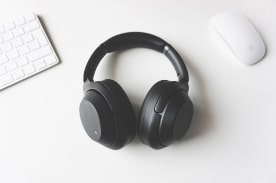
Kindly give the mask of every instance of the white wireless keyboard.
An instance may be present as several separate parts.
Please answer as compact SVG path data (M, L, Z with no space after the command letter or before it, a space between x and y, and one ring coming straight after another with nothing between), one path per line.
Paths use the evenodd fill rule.
M0 24L0 90L1 90L22 80L29 77L57 64L59 63L58 58L55 53L38 18L34 13L29 15L20 17L2 26Z

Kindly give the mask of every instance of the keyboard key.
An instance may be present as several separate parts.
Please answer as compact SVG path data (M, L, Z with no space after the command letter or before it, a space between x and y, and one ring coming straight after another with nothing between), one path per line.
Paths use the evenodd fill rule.
M49 46L44 46L46 47L41 47L41 48L32 52L27 56L30 61L33 61L48 55L52 52Z
M20 26L26 23L25 18L24 17L20 17L15 20L15 24L18 26Z
M27 43L35 39L33 38L32 34L27 34L23 36L22 35L22 39L24 43Z
M34 31L33 30L32 35L36 38L37 38L41 46L43 46L47 44L48 44L47 38L46 40L44 33L40 30L38 29Z
M48 44L48 42L46 38L45 37L41 37L39 38L38 39L38 40L41 46L44 46Z
M4 44L2 48L4 52L5 51L6 52L12 49L12 44L11 46L10 42L8 42Z
M18 65L19 67L20 65L20 67L25 65L29 63L26 57L24 57L17 59L16 62Z
M10 30L15 28L15 26L14 22L8 22L5 26L6 30Z
M23 73L22 69L18 69L12 72L13 79L14 78L16 80L20 79L25 76L24 71Z
M22 27L17 27L17 28L13 30L14 37L15 36L19 36L24 34L24 29L23 31Z
M32 21L36 19L36 16L32 13L28 15L27 14L24 18L27 20L25 21Z
M39 24L35 21L30 23L29 23L23 26L23 27L25 31L25 32L29 32L38 28L39 28Z
M32 35L36 38L38 38L43 36L44 38L44 36L43 32L39 29L38 29L34 31L33 30Z
M2 26L0 26L0 34L4 33L5 32L5 28Z
M7 72L5 68L6 67L0 66L0 76L6 73Z
M27 45L24 45L17 48L17 49L20 55L24 55L30 52L30 51Z
M0 64L3 64L9 61L9 60L6 55L0 55Z
M29 75L35 72L35 69L32 64L29 64L27 65L22 68L25 74L25 75Z
M43 59L40 59L38 60L33 63L35 68L38 70L40 70L46 67L47 66L44 61Z
M0 78L0 87L1 85L4 86L14 81L13 77L10 75L5 75L1 77Z
M32 51L37 49L41 47L40 46L37 40L35 40L31 42L28 44L28 46L30 49Z
M52 55L50 55L44 58L47 65L52 65L56 63L57 63L57 62L56 58Z
M13 50L9 52L8 51L7 55L10 60L14 59L19 57L19 55L17 51L18 50Z
M5 64L5 66L8 72L9 72L17 68L18 67L16 63L12 61L9 61L9 62Z
M23 40L22 42L21 38L15 38L15 39L11 41L13 46L14 48L15 46L15 48L20 46L23 45Z
M14 36L12 32L5 32L2 36L5 41L11 40Z

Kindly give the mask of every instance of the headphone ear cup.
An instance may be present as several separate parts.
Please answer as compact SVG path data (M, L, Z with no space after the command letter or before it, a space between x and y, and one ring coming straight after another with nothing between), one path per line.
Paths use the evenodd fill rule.
M103 80L105 81L94 82L89 84L89 88L86 93L80 105L80 112L81 120L86 131L89 136L94 140L112 149L118 149L122 147L133 139L135 135L135 117L130 103L126 95L121 87L115 81L109 80Z
M187 94L186 91L178 82L160 81L153 86L148 93L143 104L140 115L140 122L139 135L143 143L144 143L156 149L160 149L169 145L175 140L177 140L183 136L187 131L190 124L193 112L193 107L192 103Z

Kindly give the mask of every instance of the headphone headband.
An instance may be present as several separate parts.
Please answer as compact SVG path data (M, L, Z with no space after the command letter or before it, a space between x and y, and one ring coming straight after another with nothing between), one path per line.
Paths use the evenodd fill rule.
M94 52L89 59L84 72L84 82L87 80L92 81L97 67L100 62L104 56L108 53L120 50L123 50L133 48L148 48L165 54L172 64L173 65L179 79L179 82L187 84L189 79L188 72L186 67L182 59L175 49L170 45L162 39L156 36L147 33L137 32L128 32L130 33L125 33L114 36L109 39L100 45Z

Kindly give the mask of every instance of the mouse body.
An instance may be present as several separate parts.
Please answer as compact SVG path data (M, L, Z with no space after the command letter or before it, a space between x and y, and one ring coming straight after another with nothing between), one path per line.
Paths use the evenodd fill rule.
M265 44L262 38L258 32L252 24L240 13L236 11L228 11L219 14L213 17L210 22L211 26L215 31L223 40L236 56L240 61L247 65L253 65L259 61L265 56L266 50Z

